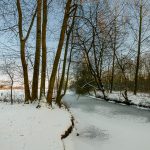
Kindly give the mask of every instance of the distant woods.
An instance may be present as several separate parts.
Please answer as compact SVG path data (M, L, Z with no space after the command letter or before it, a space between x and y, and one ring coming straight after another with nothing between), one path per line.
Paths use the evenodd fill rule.
M7 45L5 41L6 46L12 45L11 49L19 49L19 51L12 50L14 55L18 55L19 59L16 64L20 64L18 70L21 74L20 78L22 79L24 88L25 103L33 102L33 101L45 99L49 105L52 105L53 97L59 106L61 106L61 101L66 92L68 87L75 89L77 93L87 93L87 92L99 90L103 93L104 98L107 99L106 95L106 91L110 93L115 90L121 90L126 92L131 90L135 95L139 92L150 92L150 52L149 48L150 32L150 4L149 0L141 0L129 1L117 0L113 1L109 0L68 0L64 1L44 0L33 0L32 2L28 0L16 0L12 2L7 0L0 2L0 30L2 39L8 37L8 42L11 35L12 41ZM50 41L56 41L55 49L51 49ZM54 30L54 25L57 21L57 30ZM7 49L7 55L11 52ZM62 9L61 14L59 8ZM58 20L54 20L56 16ZM56 34L58 38L54 38ZM53 12L55 9L56 15Z

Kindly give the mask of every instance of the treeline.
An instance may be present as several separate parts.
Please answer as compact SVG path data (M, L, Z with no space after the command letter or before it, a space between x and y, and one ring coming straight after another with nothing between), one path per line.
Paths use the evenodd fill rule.
M135 95L139 92L150 92L150 71L150 53L149 49L150 27L150 20L149 22L150 14L150 2L147 0L125 1L117 0L119 1L104 1L94 1L85 4L80 15L82 14L82 17L77 21L74 32L75 36L76 50L81 51L74 57L78 57L79 61L74 63L75 80L72 80L71 84L71 88L75 88L77 93L85 93L91 90L101 90L106 100L106 90L111 93L114 90L124 91L125 99L128 99L127 91L132 91Z
M127 61L125 70L126 76L126 80L123 78L122 73L120 70L118 65L116 64L115 64L114 81L113 90L116 91L121 91L125 89L126 88L129 90L127 91L133 92L135 87L134 86L134 80L135 70L136 62L132 60L128 60L128 63ZM138 92L149 93L150 93L150 76L149 67L150 67L148 63L150 62L150 54L144 55L146 54L142 55L140 59L141 59L140 63L138 79L138 87L137 85ZM103 79L105 88L109 91L110 91L111 87L111 77L112 71L111 73L112 68L111 68L104 72ZM124 86L125 84L126 86L126 87Z

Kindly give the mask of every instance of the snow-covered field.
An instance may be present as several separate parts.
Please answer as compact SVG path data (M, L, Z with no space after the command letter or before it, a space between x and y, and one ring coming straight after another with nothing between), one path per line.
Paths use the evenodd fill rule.
M36 108L37 104L18 104L10 105L10 103L6 103L0 102L0 149L3 150L64 150L63 143L61 140L61 136L68 128L71 124L71 117L69 113L64 109L60 109L55 106L55 108L53 109L49 109L48 107L44 106L38 109Z

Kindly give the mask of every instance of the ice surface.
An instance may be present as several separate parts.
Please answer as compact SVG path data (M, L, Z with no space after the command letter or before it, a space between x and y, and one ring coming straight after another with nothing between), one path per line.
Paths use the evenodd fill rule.
M67 102L76 120L75 126L76 128L71 136L65 140L66 149L71 150L85 150L83 149L90 150L150 150L150 146L149 142L150 136L150 112L146 110L141 110L134 107L124 106L123 105L110 103L96 99L87 97L81 97L77 99L78 97L74 95L67 95L64 99L65 102ZM76 136L78 132L80 136Z

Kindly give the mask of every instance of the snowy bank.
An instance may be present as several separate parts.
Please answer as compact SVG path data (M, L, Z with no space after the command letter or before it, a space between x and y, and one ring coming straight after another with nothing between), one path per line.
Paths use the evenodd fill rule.
M150 94L140 93L136 94L138 95L133 95L133 93L129 92L128 93L128 98L130 102L130 105L134 105L140 107L146 108L150 108ZM108 101L119 103L123 103L124 105L125 101L125 100L123 96L122 92L117 91L117 92L112 91L114 92L110 93L107 93ZM96 98L103 98L103 97L102 93L98 91L96 94ZM91 94L93 95L92 98L94 95L94 93Z
M64 109L60 109L55 106L55 108L54 109L50 109L46 107L41 107L40 109L36 109L36 104L28 104L30 105L18 104L11 105L9 104L0 102L0 121L1 119L0 128L0 145L2 150L56 150L63 150L64 146L62 142L61 137L65 132L71 125L71 117L70 113L66 110Z

